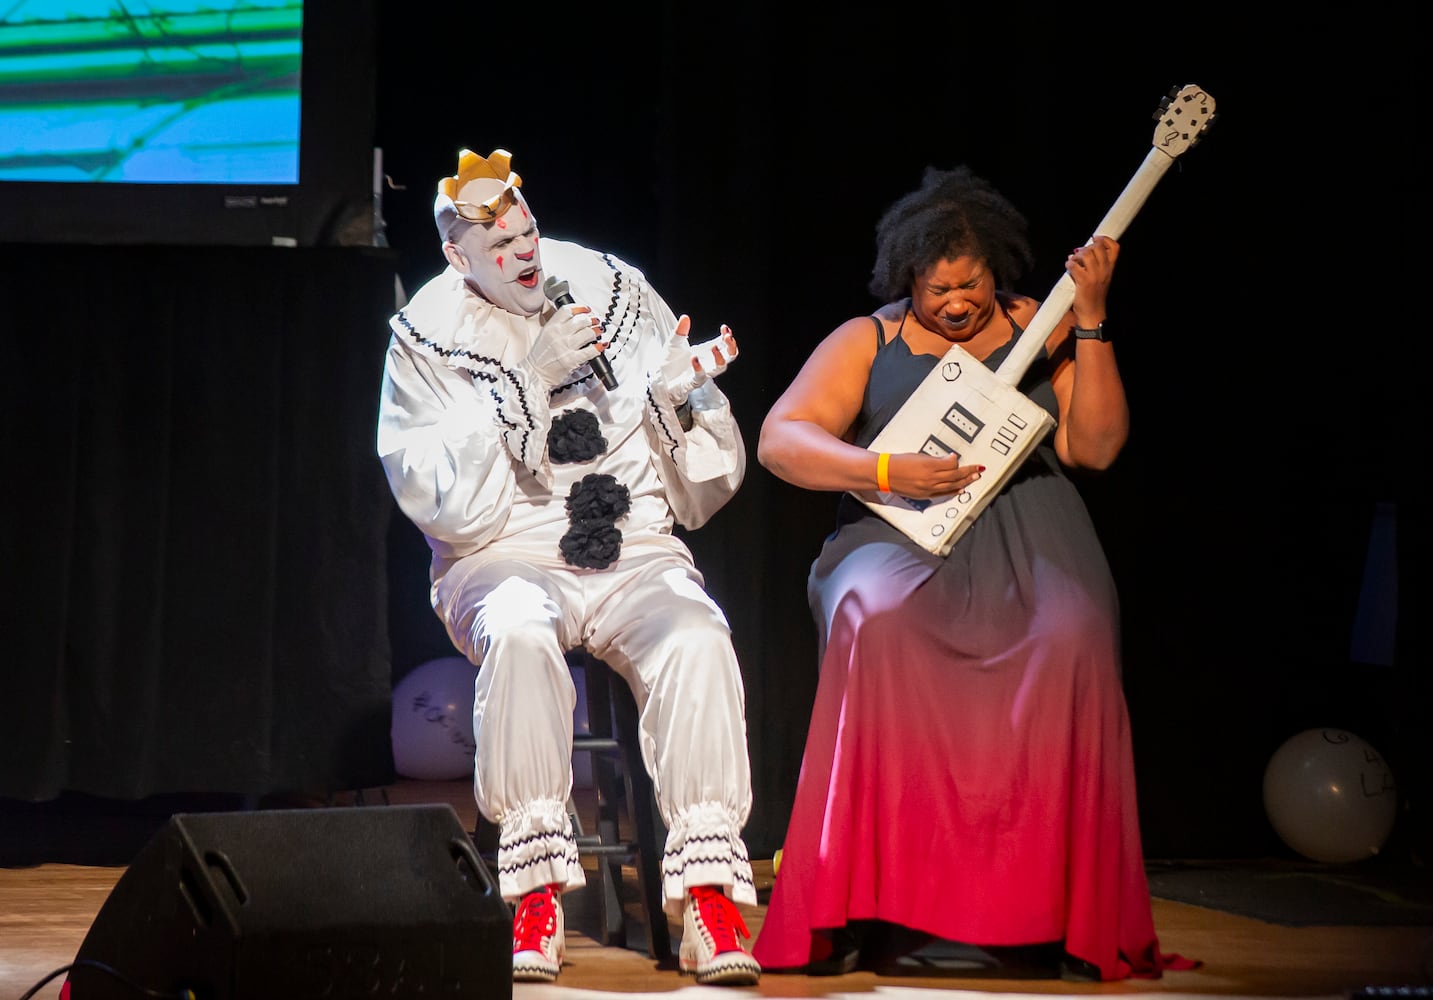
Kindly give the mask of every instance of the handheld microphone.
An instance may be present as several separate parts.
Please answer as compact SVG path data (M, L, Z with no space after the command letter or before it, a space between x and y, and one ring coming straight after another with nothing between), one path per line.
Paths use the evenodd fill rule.
M575 302L569 291L569 282L554 275L547 278L543 287L544 293L554 305L561 307ZM593 371L608 390L616 390L618 383L610 363L602 352L591 359L589 363Z

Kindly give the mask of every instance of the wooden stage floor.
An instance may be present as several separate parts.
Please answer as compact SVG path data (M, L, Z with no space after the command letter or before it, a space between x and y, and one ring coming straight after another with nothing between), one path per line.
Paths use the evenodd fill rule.
M557 984L515 984L512 995L523 1000L605 1000L668 993L705 1000L736 996L950 1000L962 994L1105 995L1338 998L1342 1000L1409 1000L1433 996L1433 926L1336 926L1289 927L1155 898L1154 915L1163 950L1204 960L1199 970L1166 973L1162 979L1095 984L1071 983L1052 978L998 978L983 969L957 974L883 976L864 971L836 977L767 974L752 988L701 987L634 948L602 947L593 938L594 921L582 898L591 888L570 895L567 961ZM19 1000L48 976L71 961L123 869L48 863L0 869L0 1000ZM467 782L403 782L380 791L389 804L449 803L469 830L476 819ZM61 975L34 991L34 998L59 998ZM759 889L771 887L770 859L755 864ZM763 910L745 914L750 932L759 934ZM673 941L680 937L680 923L672 923Z

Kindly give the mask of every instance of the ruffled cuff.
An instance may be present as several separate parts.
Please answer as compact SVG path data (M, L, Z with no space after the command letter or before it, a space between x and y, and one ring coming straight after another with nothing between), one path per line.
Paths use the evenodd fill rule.
M682 478L693 483L703 483L729 476L738 471L742 458L739 448L740 432L727 398L709 381L691 392L681 404L677 404L661 382L653 383L648 394L651 418L659 439L665 444L664 453Z
M675 917L682 913L689 890L698 886L721 886L735 903L752 906L758 905L750 862L745 845L740 836L740 821L738 815L717 802L704 802L682 809L669 827L662 863L665 910Z
M498 856L500 893L510 903L515 903L525 894L546 885L556 885L565 890L585 886L585 874L580 862L577 845L566 803L553 799L539 799L508 811L501 817Z
M551 489L554 479L548 456L548 439L553 419L549 404L549 386L519 363L505 370L505 384L500 387L488 385L481 381L475 383L478 391L492 391L497 404L501 435L510 453L535 476L543 487Z

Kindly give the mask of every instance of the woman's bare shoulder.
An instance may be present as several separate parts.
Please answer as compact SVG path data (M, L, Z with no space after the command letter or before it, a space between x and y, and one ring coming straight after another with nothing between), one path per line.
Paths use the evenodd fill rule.
M889 341L895 329L890 320L878 313L850 317L839 324L824 338L822 346L826 352L835 351L846 357L874 356L880 343ZM876 327L877 323L884 329L884 335L879 337Z
M1002 292L998 295L1000 301L1015 320L1022 325L1037 312L1041 302L1033 297L1019 293L1007 292Z

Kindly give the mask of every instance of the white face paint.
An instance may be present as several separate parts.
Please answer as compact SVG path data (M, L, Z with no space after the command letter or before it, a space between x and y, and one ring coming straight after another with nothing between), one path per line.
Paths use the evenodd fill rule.
M494 305L521 316L537 316L546 301L541 285L542 274L539 247L539 234L534 217L519 192L514 191L515 202L509 210L492 222L467 225L458 239L444 244L444 253L449 262L466 276L470 286ZM480 180L465 185L461 194L465 199L481 201L502 191L502 181ZM482 192L481 186L490 186L492 191Z

